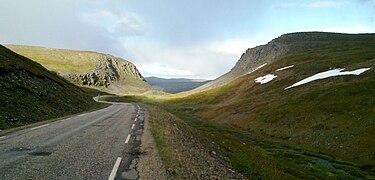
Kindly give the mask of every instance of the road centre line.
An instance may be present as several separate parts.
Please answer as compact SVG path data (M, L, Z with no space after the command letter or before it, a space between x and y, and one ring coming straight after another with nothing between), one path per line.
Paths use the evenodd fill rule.
M114 166L108 179L109 180L114 180L116 176L118 168L119 168L122 158L120 157L118 157Z
M135 125L136 124L132 124L131 129L134 129Z

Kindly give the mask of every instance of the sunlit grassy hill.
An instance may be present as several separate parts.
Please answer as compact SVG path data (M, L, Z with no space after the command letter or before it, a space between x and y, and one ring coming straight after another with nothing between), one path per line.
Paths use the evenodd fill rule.
M0 129L5 129L63 116L76 113L95 108L100 106L93 99L86 94L78 87L70 83L56 74L49 71L39 64L13 52L5 47L0 45Z
M139 94L151 91L155 91L145 80L136 67L130 62L120 58L115 57L111 55L85 51L80 51L61 49L48 48L31 46L5 45L10 49L41 64L49 70L57 73L71 82L79 86L94 88L110 93L119 94Z
M337 158L337 160L350 162L359 165L362 169L375 174L375 34L355 34L315 33L294 33L284 35L273 41L285 44L289 52L263 67L253 72L240 77L230 83L220 87L188 96L170 100L169 102L178 105L187 112L192 112L197 116L205 120L229 126L258 135L305 147L313 151L330 155ZM335 68L345 68L345 71L367 68L372 68L358 76L354 75L338 76L318 80L288 89L284 89L299 81L313 75ZM269 74L278 76L266 84L255 83L255 79ZM275 71L279 68L295 65L287 70Z

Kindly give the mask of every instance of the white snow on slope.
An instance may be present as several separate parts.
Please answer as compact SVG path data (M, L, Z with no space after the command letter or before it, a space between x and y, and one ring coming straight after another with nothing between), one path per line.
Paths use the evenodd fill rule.
M264 84L269 82L278 76L274 75L275 74L268 74L268 75L256 78L255 81L257 83Z
M351 71L347 71L341 72L346 69L338 68L336 69L330 70L316 74L312 76L302 80L284 89L288 89L294 87L311 82L316 80L323 79L336 76L349 75L359 75L364 72L372 68L363 68Z
M290 65L292 66L289 66L277 69L276 72L288 69L294 67L294 65Z
M256 71L257 70L265 66L266 65L268 64L266 63L264 64L263 64L253 70L254 71L249 72L249 74Z

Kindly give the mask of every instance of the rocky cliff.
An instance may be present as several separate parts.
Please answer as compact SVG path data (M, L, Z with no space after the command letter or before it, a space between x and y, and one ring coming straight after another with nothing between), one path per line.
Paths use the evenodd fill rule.
M145 80L136 67L136 66L129 62L109 55L107 55L95 60L96 64L95 68L92 72L84 73L73 73L63 74L63 76L76 84L84 86L93 86L101 88L102 87L108 87L115 82L121 80L124 75L130 76L135 80L141 81L145 81Z
M234 80L239 77L250 73L263 65L272 63L287 54L290 50L289 44L287 40L285 40L289 38L289 35L284 35L271 41L265 45L261 45L253 48L249 48L245 53L244 52L236 64L229 72L210 82L196 89L198 91L203 91L215 88L226 84Z
M115 57L111 55L85 51L78 51L29 46L7 45L7 47L18 53L27 57L41 64L48 69L56 72L63 77L76 85L99 89L106 92L116 94L136 94L148 92L154 90L145 80L138 70L135 65L130 62L120 58Z

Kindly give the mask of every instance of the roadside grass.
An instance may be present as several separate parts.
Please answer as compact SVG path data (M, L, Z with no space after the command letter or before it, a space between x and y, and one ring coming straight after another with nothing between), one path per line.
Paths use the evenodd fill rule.
M236 171L233 171L233 167L219 152L218 146L216 145L200 131L191 126L184 121L159 106L148 104L146 107L146 119L150 124L152 133L154 137L160 155L163 161L170 179L216 179L219 177L223 179L243 179L243 176Z
M170 150L168 147L164 137L163 132L165 132L167 127L162 125L159 123L158 122L154 115L162 113L156 108L148 108L149 111L147 112L149 116L147 117L150 123L150 130L154 138L159 151L159 155L162 157L164 165L167 167L170 167L171 165L171 160L172 156L168 153Z

